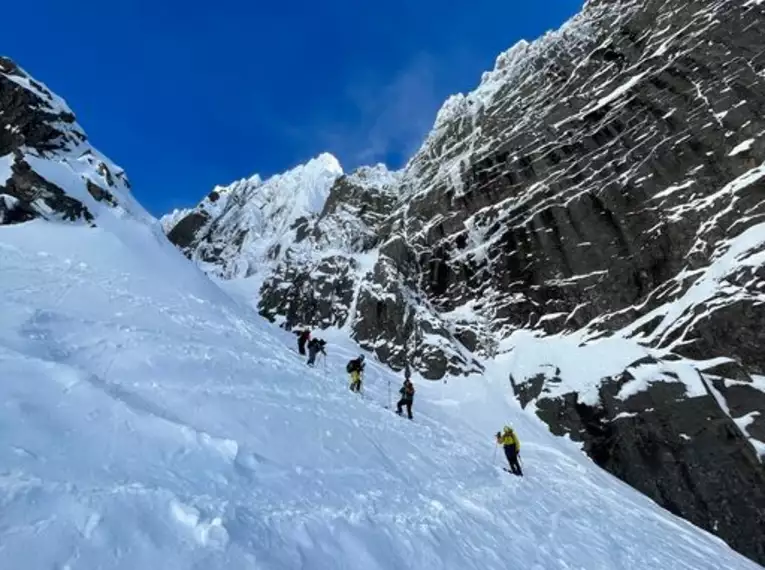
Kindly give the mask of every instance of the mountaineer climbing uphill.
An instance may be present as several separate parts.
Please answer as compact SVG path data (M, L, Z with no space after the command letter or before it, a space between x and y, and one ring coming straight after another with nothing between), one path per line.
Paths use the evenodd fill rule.
M319 353L326 355L324 348L326 345L326 341L318 338L314 338L309 342L307 346L308 350L308 359L307 364L310 366L314 366L316 357Z
M402 387L399 391L401 398L397 404L397 414L402 416L402 408L406 406L408 418L411 420L413 418L412 413L412 408L415 389L410 379L406 378Z
M520 450L520 442L512 427L506 425L501 433L497 432L496 436L497 444L503 446L505 454L509 464L510 469L508 471L518 476L523 476L522 470L518 458Z
M359 357L348 362L346 369L350 376L350 390L358 393L361 392L362 384L362 375L365 367L364 360L364 355L360 355Z
M300 355L306 355L306 344L310 338L310 330L306 329L305 330L294 332L298 337L297 341L298 343L298 351Z

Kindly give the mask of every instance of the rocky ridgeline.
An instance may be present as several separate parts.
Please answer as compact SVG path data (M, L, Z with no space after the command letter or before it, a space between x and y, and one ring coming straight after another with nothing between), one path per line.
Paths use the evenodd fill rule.
M32 78L8 58L0 57L0 157L0 225L18 223L40 218L54 220L81 221L93 224L98 210L104 208L130 212L135 216L149 217L133 200L129 191L130 185L123 171L91 146L71 111L64 101Z
M170 239L209 273L222 278L246 278L256 282L260 291L258 309L264 316L290 329L299 326L348 328L362 346L375 352L381 360L401 370L408 362L435 380L448 372L481 371L479 365L432 307L418 287L419 267L415 259L408 259L408 244L393 234L391 214L401 205L400 173L392 173L382 165L363 168L345 175L335 157L325 154L288 172L264 181L258 176L216 189L194 209L173 212L162 221Z

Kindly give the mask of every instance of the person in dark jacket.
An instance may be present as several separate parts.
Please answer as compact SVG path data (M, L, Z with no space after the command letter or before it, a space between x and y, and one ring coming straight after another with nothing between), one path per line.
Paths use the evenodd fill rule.
M310 366L314 366L316 357L318 354L320 352L326 356L324 348L327 342L322 339L314 338L307 345L309 357L307 363Z
M411 381L407 378L399 392L401 394L401 398L397 404L397 414L402 415L402 408L406 405L408 418L412 420L412 408L415 389Z
M357 359L352 360L348 362L346 369L350 376L350 390L356 392L360 392L362 387L362 376L365 366L364 359L364 355L360 355Z
M509 464L510 470L514 475L523 476L518 457L520 450L520 442L518 437L512 428L506 425L501 433L497 432L496 437L498 445L502 445Z
M310 339L310 330L306 329L295 333L298 337L298 351L300 355L306 355L306 344Z

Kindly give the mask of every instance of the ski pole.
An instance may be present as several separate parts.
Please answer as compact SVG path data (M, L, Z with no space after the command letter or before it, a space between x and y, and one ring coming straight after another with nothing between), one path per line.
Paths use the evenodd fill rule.
M391 382L389 377L388 380L388 408L391 409L392 409L391 390Z

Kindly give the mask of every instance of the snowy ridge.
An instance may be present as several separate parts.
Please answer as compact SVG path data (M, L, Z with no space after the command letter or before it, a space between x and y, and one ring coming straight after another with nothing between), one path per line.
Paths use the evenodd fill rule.
M374 166L363 166L348 175L349 182L359 186L376 189L381 191L392 192L396 191L402 174L401 171L390 171L385 164L378 164Z
M284 252L296 240L296 224L315 217L322 211L332 185L343 173L340 163L332 155L324 154L283 174L276 175L264 181L257 175L234 183L226 187L216 187L195 210L172 214L163 221L170 233L186 215L197 213L202 221L199 226L194 228L186 252L213 274L226 278L244 278L264 270L283 256Z
M343 380L304 365L289 348L295 337L268 325L220 291L174 251L155 246L131 247L106 230L33 222L0 228L0 312L0 360L6 380L0 384L4 406L0 444L3 545L0 566L33 570L55 567L192 569L353 567L363 569L506 569L509 563L552 570L574 567L711 570L755 570L758 566L732 551L722 541L673 516L595 466L566 441L551 436L544 425L520 411L507 390L503 372L490 373L483 382L455 378L448 384L419 382L414 424L385 410L388 383L401 380L370 359L364 400L350 394ZM525 479L515 479L492 464L492 432L510 420L522 436ZM327 371L343 370L344 362L358 352L353 343L339 334L330 337Z
M242 179L227 186L216 185L213 189L195 208L188 208L176 209L162 217L160 221L165 233L169 233L181 220L195 212L202 212L207 215L211 219L215 219L224 213L230 197L235 194L241 194L245 193L250 189L258 188L263 182L260 175L256 174L248 178Z
M171 212L162 216L159 221L161 226L166 234L170 232L181 220L189 215L193 212L193 209L187 208L177 208Z
M493 70L484 72L478 87L471 93L452 95L438 112L434 127L426 138L422 147L410 162L406 177L413 180L413 186L423 193L447 181L461 189L460 169L493 153L493 146L482 142L486 133L475 121L487 114L490 107L494 105L514 111L515 120L501 136L504 140L518 133L534 133L539 127L546 99L555 103L566 86L552 94L539 84L547 77L564 77L564 71L556 67L556 59L562 52L585 61L588 57L587 50L595 37L603 30L602 25L617 27L641 7L641 2L633 0L619 0L610 4L601 3L588 6L556 30L552 30L533 42L522 40L498 56ZM428 172L429 161L438 161L438 167L435 173ZM536 83L537 89L530 87Z
M478 88L466 95L458 94L449 97L438 113L433 130L437 131L447 123L462 118L467 112L476 113L483 109L489 104L500 89L507 84L517 80L523 73L534 49L549 40L557 37L559 33L551 33L543 39L531 44L525 40L521 40L508 50L497 57L494 69L483 74Z
M0 58L0 87L10 107L3 118L5 129L12 132L10 143L3 148L8 153L0 157L0 194L15 197L16 207L23 206L29 216L76 219L79 215L98 224L109 224L113 218L130 217L152 225L154 220L131 196L129 183L123 170L89 144L83 130L76 122L72 111L63 99L51 91L43 84L34 80L22 69L6 58ZM47 183L49 190L33 186ZM35 175L41 178L43 182L36 182ZM67 209L63 213L59 207Z
M468 135L475 125L476 115L483 113L501 96L503 105L518 105L528 109L534 106L525 103L525 83L539 74L540 70L545 67L562 51L580 52L580 45L590 42L597 33L597 23L606 17L607 12L616 12L621 15L616 20L628 18L640 5L638 1L621 0L610 5L587 6L558 29L550 31L532 42L521 40L497 57L494 69L483 73L478 88L466 94L459 93L449 97L437 114L434 126L418 154L432 158L436 152L441 160L448 159L449 163L441 166L442 175L452 177L451 169L467 158L467 153L449 157L449 145L444 146L443 138L448 135L447 128L462 123L461 133ZM524 118L520 112L521 123L516 126L516 130L523 130L534 124L535 115ZM470 145L471 151L481 150ZM481 130L477 128L476 133L480 134Z

